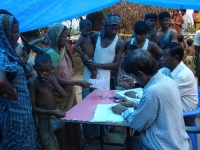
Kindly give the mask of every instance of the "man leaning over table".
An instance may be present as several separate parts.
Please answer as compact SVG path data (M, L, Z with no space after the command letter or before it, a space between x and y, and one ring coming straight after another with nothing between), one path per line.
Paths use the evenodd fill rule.
M161 62L162 62L164 68L160 69L159 71L166 75L175 81L180 93L181 100L183 111L184 112L192 111L193 110L197 109L198 101L198 95L197 82L192 71L183 63L184 50L180 44L176 42L170 42L163 47L163 54L161 58ZM194 123L196 117L194 116L186 116L188 117L184 117L185 125L188 126L192 126Z
M163 149L189 150L189 138L185 130L185 125L184 125L180 94L175 82L170 78L159 72L155 61L151 54L147 51L139 49L134 51L128 56L125 59L124 64L124 68L126 72L131 74L138 83L144 86L144 92L142 97L139 103L134 103L125 99L124 101L117 105L112 108L113 112L117 114L121 114L126 122L133 128L139 132L140 132L140 136L131 136L131 149L145 150L150 149L158 150ZM134 113L128 110L126 106L133 106L137 108ZM125 143L125 149L126 147L126 141Z

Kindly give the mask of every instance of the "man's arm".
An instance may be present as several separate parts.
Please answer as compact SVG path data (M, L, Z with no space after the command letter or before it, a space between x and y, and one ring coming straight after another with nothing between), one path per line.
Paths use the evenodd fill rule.
M151 49L154 51L155 55L162 56L162 51L158 46L158 45L153 42L150 42L151 46Z
M130 126L131 127L135 129L140 132L140 131L145 130L151 126L154 122L157 117L158 106L157 97L156 91L155 90L151 92L148 92L152 94L148 94L148 97L144 97L144 95L140 101L140 103L137 108L137 109L138 110L133 113L129 110L128 109L124 111L123 116L124 120L127 121Z
M127 49L130 44L130 43L132 39L127 39L124 43L124 50L129 50Z
M171 30L170 32L171 42L177 42L177 39L178 35L176 31L172 29Z

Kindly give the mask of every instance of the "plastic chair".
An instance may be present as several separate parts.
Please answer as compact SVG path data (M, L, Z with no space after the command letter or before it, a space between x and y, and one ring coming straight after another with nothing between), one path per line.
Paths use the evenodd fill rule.
M200 127L196 127L196 121L195 121L192 127L186 126L186 130L191 140L192 144L192 146L193 150L198 150L198 144L197 133L200 133L200 130L199 131L199 132L197 132L199 128ZM197 109L192 111L186 112L183 113L184 118L186 116L197 116L195 115L200 114L200 88L198 88L198 101L199 99L198 107Z

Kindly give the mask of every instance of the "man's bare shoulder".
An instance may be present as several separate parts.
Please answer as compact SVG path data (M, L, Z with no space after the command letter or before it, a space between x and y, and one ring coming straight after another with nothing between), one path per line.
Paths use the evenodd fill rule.
M124 40L123 40L120 38L118 38L117 45L119 46L123 46L124 48Z
M29 78L27 82L29 84L35 84L38 80L38 78L36 77L31 77L33 78Z
M131 43L132 38L125 40L124 45L127 46Z

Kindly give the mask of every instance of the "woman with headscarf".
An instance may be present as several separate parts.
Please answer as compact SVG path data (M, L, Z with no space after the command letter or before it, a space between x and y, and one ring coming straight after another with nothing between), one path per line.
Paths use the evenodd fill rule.
M0 135L2 136L2 140L0 144L0 149L5 150L11 150L15 149L24 150L41 150L41 142L40 144L38 133L36 129L36 125L32 114L32 110L30 94L27 87L25 75L23 68L20 64L21 64L20 59L16 53L14 49L14 44L18 40L19 36L19 23L14 17L10 15L0 14L0 74Z
M54 73L58 81L62 86L65 90L67 95L67 99L64 99L60 97L56 94L56 99L59 110L60 109L64 111L68 111L71 108L76 104L77 104L76 95L75 89L73 85L78 85L84 87L89 87L90 83L83 81L73 81L72 78L73 71L72 68L72 62L69 56L66 51L66 45L68 33L68 29L62 24L57 23L52 25L51 25L47 33L46 39L46 43L47 47L44 49L42 49L36 45L33 51L37 52L37 53L41 52L45 52L51 56ZM73 129L75 125L72 125L72 123L66 123L65 127L61 132L66 135L63 135L64 139L58 138L59 144L60 142L61 147L66 147L71 150L71 149L75 149L77 145L78 144L73 141L73 136L77 136L79 137L81 143L81 132L78 133L78 135L74 135L73 133ZM33 45L42 40L40 39L28 43L31 45ZM81 131L80 129L80 125L76 125L77 131Z

